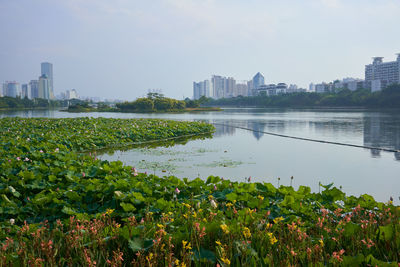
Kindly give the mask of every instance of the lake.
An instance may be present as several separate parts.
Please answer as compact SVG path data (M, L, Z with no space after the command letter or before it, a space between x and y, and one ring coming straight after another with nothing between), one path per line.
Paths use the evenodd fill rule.
M201 120L216 124L216 131L212 138L190 140L167 147L143 148L133 148L125 151L119 150L105 153L98 157L108 160L120 160L128 165L134 166L140 171L162 175L173 175L192 179L198 177L205 179L211 174L235 181L244 181L250 177L251 181L270 182L275 185L292 185L296 188L300 185L310 186L312 190L318 192L320 183L325 184L333 183L349 194L358 196L365 193L370 194L380 201L388 201L391 195L399 204L400 190L400 153L320 143L293 139L265 134L264 132L364 146L400 150L400 111L381 112L364 110L310 109L248 109L225 109L220 112L180 113L164 114L102 113L69 113L52 110L14 111L0 112L0 117L10 116L31 117L53 117L57 118L83 116L125 118L158 118L178 120ZM241 129L235 127L247 128Z

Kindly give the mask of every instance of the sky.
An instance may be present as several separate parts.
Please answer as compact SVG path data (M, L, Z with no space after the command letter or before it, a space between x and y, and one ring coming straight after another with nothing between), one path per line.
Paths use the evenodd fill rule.
M161 89L166 96L180 99L193 96L193 81L209 79L213 74L234 77L237 81L250 80L258 71L264 75L266 83L284 82L308 88L309 83L327 82L347 77L364 78L364 66L372 62L371 57L382 56L388 61L393 61L400 52L400 0L182 0L0 0L0 83L10 80L26 83L40 76L40 63L45 61L53 63L55 94L74 88L80 95L128 100L133 100L146 94L149 89Z

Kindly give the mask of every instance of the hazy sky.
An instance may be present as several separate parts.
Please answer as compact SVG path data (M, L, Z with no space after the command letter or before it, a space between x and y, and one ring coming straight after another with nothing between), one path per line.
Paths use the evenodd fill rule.
M307 87L310 82L331 81L338 78L351 77L364 78L364 65L370 63L373 56L384 56L386 60L392 61L400 50L400 0L183 0L0 0L0 81L15 80L24 83L32 79L37 79L40 73L40 62L47 61L54 63L54 80L55 94L74 87L80 95L132 100L146 93L148 89L161 89L165 95L177 98L192 97L192 82L207 79L213 74L233 77L237 80L248 80L259 70L265 77L267 83L287 82Z

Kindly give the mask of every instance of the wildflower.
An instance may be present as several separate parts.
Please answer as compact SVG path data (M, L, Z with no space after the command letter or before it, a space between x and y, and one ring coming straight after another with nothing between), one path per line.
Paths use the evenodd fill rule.
M222 262L227 265L230 265L230 260L226 258L221 258Z
M276 224L285 219L281 216L282 217L278 217L273 220L274 223Z
M106 211L106 215L109 215L113 213L114 211L114 209L107 209Z
M324 243L322 239L320 239L319 242L322 248L324 245Z
M57 148L56 147L55 152L59 152L59 148Z
M215 184L214 186L214 191L218 190L217 189L217 186Z
M227 203L226 206L228 207L232 207L234 205L231 203Z
M179 191L178 186L175 190L176 194L179 194L180 193L180 189Z
M26 157L24 161L29 161L29 158Z
M217 208L218 205L217 204L212 198L210 202L210 203L213 208Z
M220 227L225 234L229 234L229 229L227 225L226 224L222 224L221 226L220 224Z
M260 195L258 195L257 198L262 201L263 199L264 201L264 197Z
M297 254L292 248L291 253L292 256L296 256Z
M174 264L178 266L180 262L179 261L177 258L174 263L176 263Z
M221 242L218 240L214 242L216 243L216 244L220 246L222 246Z
M20 157L15 158L19 161L21 160Z
M245 227L244 226L243 234L246 239L250 238L251 237L251 233L249 228Z
M82 177L85 177L86 176L85 172L82 172Z

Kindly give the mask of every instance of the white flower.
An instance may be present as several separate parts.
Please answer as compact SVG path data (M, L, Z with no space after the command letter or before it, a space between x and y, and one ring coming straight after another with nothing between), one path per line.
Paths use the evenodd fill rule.
M213 208L217 208L218 205L217 204L212 198L210 202L210 203Z
M15 221L15 219L11 218L10 220L10 224L13 225L14 225Z

